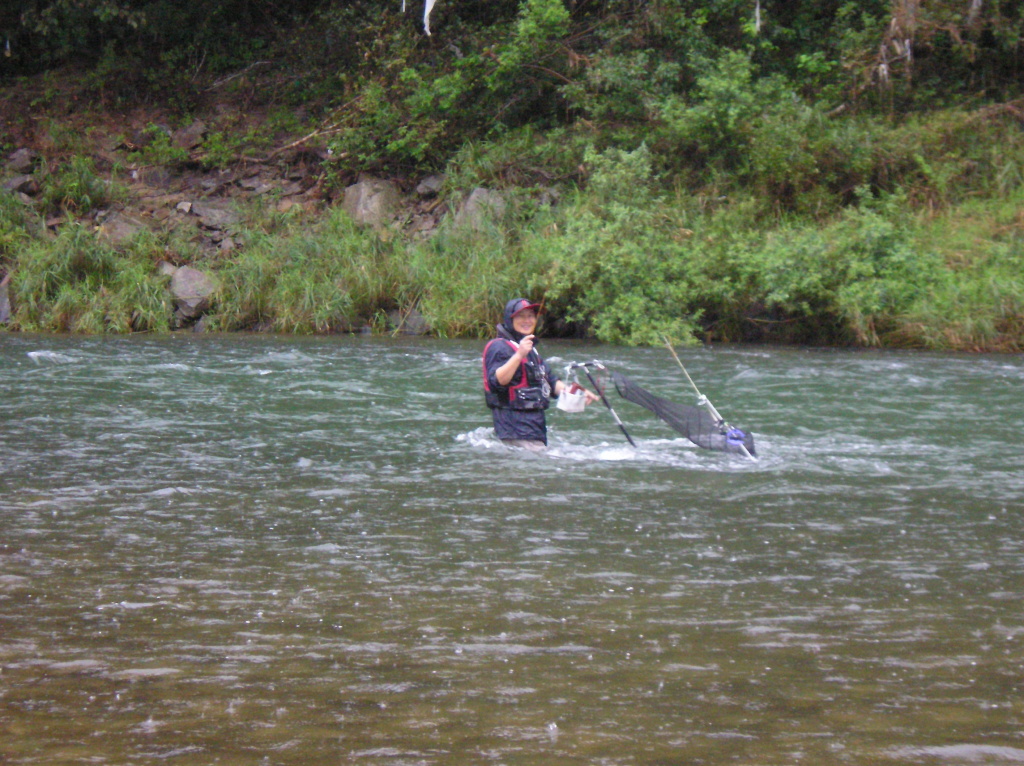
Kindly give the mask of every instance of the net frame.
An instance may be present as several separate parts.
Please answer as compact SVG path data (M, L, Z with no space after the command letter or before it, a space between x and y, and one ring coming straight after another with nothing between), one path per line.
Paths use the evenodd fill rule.
M696 445L705 449L742 454L744 449L752 456L756 455L753 436L738 429L726 427L724 421L717 420L703 407L680 404L663 398L651 393L620 373L612 372L611 378L619 395L626 400L646 408Z

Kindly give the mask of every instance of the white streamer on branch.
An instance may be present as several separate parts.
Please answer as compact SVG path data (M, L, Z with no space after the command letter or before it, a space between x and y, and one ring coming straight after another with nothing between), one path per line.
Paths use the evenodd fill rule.
M974 25L977 21L981 10L982 0L971 0L967 18L967 25L970 26Z
M424 28L427 35L430 36L429 16L434 6L435 0L425 0L424 11Z
M429 36L431 35L429 23L429 17L435 3L435 0L425 0L424 7L424 12L423 19L425 32ZM406 9L406 0L403 0L402 11L404 13Z

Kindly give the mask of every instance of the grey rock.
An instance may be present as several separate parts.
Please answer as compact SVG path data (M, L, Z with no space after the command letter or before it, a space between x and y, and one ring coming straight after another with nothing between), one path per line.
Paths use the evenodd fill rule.
M24 194L30 196L37 195L40 189L38 182L30 175L19 175L7 180L3 184L3 189L8 192Z
M249 191L254 191L267 184L260 175L254 175L243 179L237 182L240 187Z
M239 215L230 203L216 202L201 200L192 203L191 213L199 217L201 226L210 229L225 229L237 225L239 221Z
M132 177L134 181L158 189L166 190L172 187L175 182L175 176L170 169L162 166L152 166L132 171Z
M19 175L30 174L34 171L39 159L39 155L33 150L26 148L21 148L9 155L7 162L7 168L14 173Z
M178 130L174 132L171 139L174 146L184 149L190 150L195 148L202 144L207 130L205 123L200 120L196 120L189 126Z
M119 212L114 212L106 216L98 228L98 235L115 247L120 246L147 228L142 221Z
M421 215L414 215L408 227L409 231L414 234L420 234L432 232L437 227L437 221L433 216L420 214Z
M212 278L203 272L189 266L183 266L175 271L171 280L171 288L172 298L177 308L177 315L186 320L193 320L199 317L210 308L210 301L217 289L217 284Z
M179 268L167 261L161 260L157 266L157 272L163 276L172 277Z
M345 189L343 207L356 222L360 224L378 226L385 224L395 215L401 202L401 195L397 186L391 182L372 178L363 180Z
M506 208L506 203L500 192L478 187L470 195L457 212L455 218L455 224L457 228L467 227L475 231L481 231L485 229L489 221L500 220L504 215Z
M220 175L213 177L205 178L200 181L199 185L207 194L223 194L229 185L234 181L232 177L224 175Z
M442 189L445 177L444 175L436 174L424 178L416 187L416 193L422 197L433 197L438 195Z

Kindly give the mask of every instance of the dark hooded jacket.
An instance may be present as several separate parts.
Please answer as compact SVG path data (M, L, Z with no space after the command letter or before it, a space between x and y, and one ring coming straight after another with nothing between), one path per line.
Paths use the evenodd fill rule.
M523 299L518 298L509 301L505 308L502 323L496 326L496 337L486 345L483 356L484 386L488 405L492 411L495 432L501 440L522 440L547 442L545 410L550 399L527 405L535 409L524 409L513 403L516 391L525 388L533 389L541 386L544 378L553 393L558 378L537 351L536 346L506 386L499 385L495 372L514 355L517 347L523 336L513 328L512 314Z

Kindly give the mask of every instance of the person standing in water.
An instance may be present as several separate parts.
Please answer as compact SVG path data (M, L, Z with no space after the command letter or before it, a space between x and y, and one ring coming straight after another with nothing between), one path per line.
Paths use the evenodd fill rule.
M557 397L566 386L535 348L535 332L537 327L539 306L524 298L515 298L506 303L502 323L496 326L497 337L488 342L483 353L483 374L486 404L491 408L495 433L507 445L537 450L547 447L546 411L553 396ZM586 403L596 401L598 397L586 390Z

